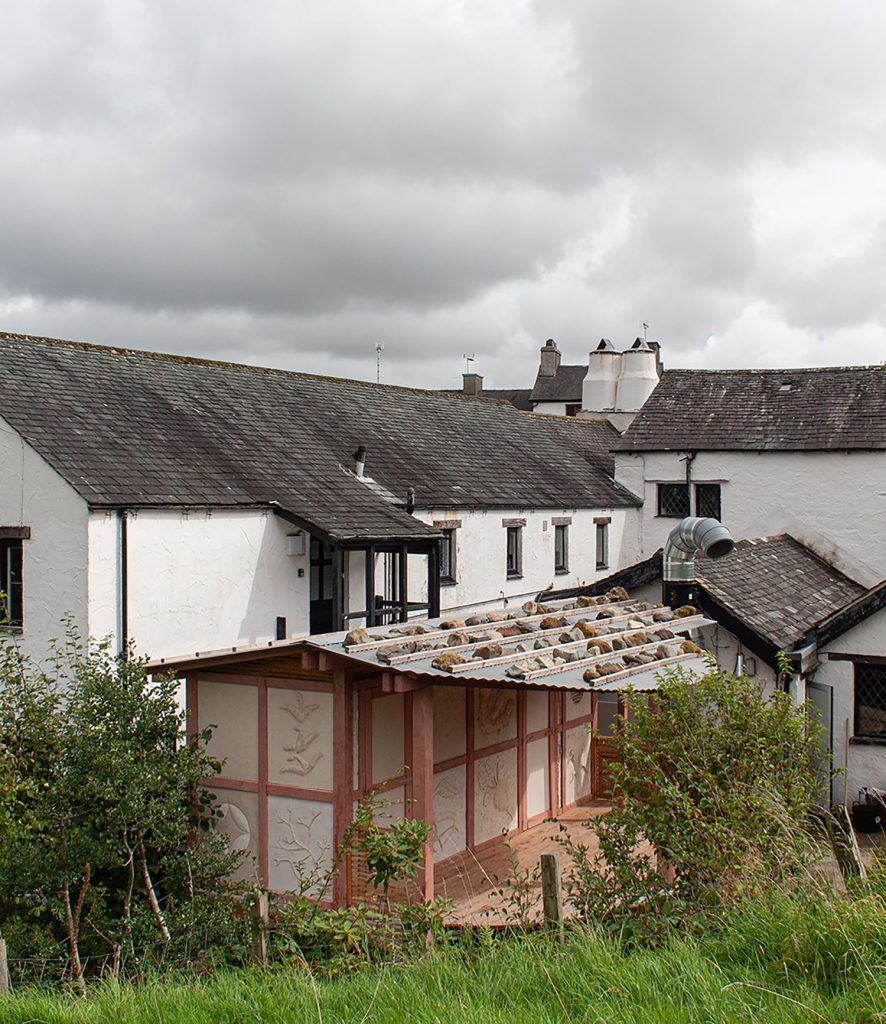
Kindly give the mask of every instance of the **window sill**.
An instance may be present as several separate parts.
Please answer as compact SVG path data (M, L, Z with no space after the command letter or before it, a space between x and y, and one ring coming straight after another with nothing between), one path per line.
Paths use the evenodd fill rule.
M599 571L607 570L611 567L607 564L597 564L596 566L596 570Z
M854 736L849 739L850 746L856 745L861 746L886 746L886 735L882 736Z
M656 518L667 518L679 520L688 517L689 513L688 512L685 516L680 514L674 514L656 513Z
M457 585L457 580L453 579L446 579L440 578L440 587L452 587Z
M507 579L511 580L514 579L522 579L524 575L520 572L513 573L509 572L507 575Z
M569 571L568 566L564 568L555 568L555 575L568 575Z
M23 636L23 627L19 626L0 625L0 637L7 636Z

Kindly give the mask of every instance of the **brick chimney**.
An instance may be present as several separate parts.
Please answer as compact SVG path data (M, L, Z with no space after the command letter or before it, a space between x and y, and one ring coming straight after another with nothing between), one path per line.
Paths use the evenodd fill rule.
M554 340L549 338L540 350L540 361L538 375L544 377L551 377L555 376L560 366L561 360L561 354Z
M471 372L463 374L463 394L467 396L476 397L481 394L483 387L483 376L476 373Z

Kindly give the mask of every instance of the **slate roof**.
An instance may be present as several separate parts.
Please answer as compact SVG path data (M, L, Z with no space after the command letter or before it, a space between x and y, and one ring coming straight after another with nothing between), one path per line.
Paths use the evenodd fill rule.
M623 451L688 450L837 450L886 448L886 366L768 370L666 370L654 391L616 446Z
M786 651L799 644L814 630L819 643L828 642L847 628L886 605L886 581L868 590L790 535L786 535L739 541L729 556L719 559L697 558L696 578L699 585L701 605L715 618L724 611L757 636L771 649ZM604 593L616 586L630 590L662 578L662 552L660 548L650 558L621 569L587 587L566 589L539 596L545 600Z
M546 376L538 375L530 394L531 403L544 402L566 402L573 403L582 401L582 385L588 370L588 364L578 365L561 364L553 376Z
M612 480L600 466L600 434L593 424L564 433L547 418L521 413L505 402L483 402L431 392L257 367L0 333L0 414L94 507L143 506L254 506L275 503L331 539L432 537L436 533L352 475L352 453L360 443L368 447L367 473L396 496L414 486L417 508L606 508L638 505L640 500Z
M483 388L478 397L494 400L505 401L521 411L530 412L532 408L529 389L489 389ZM441 393L451 395L465 395L461 389L441 389Z
M762 638L780 650L787 650L800 642L817 624L867 592L865 587L847 576L788 534L774 537L739 541L730 555L720 559L697 559L696 575L706 593Z

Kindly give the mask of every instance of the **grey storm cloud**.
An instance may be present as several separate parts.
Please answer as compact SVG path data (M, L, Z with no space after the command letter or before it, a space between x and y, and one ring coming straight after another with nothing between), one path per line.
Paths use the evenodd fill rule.
M455 385L467 351L492 385L518 385L533 377L537 345L552 334L574 362L602 335L627 342L648 318L670 364L874 360L886 349L882 280L886 254L886 158L883 129L886 73L879 51L886 19L881 3L679 0L586 3L581 0L398 0L303 2L33 0L6 9L0 47L0 328L361 376L374 374L375 344L383 341L385 379L429 386ZM822 157L836 162L833 176L816 169Z

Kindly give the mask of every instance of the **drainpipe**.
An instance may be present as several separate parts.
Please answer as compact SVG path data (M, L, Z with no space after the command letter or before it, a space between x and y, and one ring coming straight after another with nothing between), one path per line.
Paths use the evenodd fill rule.
M125 657L127 653L129 636L128 629L128 514L126 509L120 509L117 513L118 539L118 612L119 618L117 632L118 657Z
M686 492L687 492L687 511L691 514L693 506L692 499L692 464L697 456L697 452L688 452L684 458L685 464Z
M719 558L728 555L734 547L734 542L728 529L714 518L685 517L671 532L664 547L662 558L663 602L673 607L689 603L696 603L695 559L699 552L711 558Z

